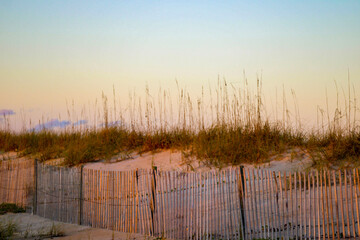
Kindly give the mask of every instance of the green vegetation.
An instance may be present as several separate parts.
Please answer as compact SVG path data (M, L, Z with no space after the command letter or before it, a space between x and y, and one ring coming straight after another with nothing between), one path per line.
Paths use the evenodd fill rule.
M63 228L61 224L57 224L53 223L50 227L42 227L39 229L35 230L31 230L31 225L28 225L26 229L21 229L18 224L18 223L13 221L13 219L9 219L3 222L0 222L0 240L17 239L39 239L37 240L44 239L54 238L58 237L65 236Z
M65 236L65 234L63 228L61 224L58 224L52 223L51 227L47 228L43 228L39 230L38 231L36 234L32 234L38 238L36 239L41 239L54 238L58 237ZM28 237L29 236L24 236L24 238ZM29 235L29 233L26 233L26 235Z
M1 215L5 214L9 212L14 213L18 213L25 212L25 209L16 205L17 204L9 203L1 203L0 206L0 215Z
M4 240L11 239L16 231L17 230L17 226L14 222L10 221L6 222L7 223L0 222L0 240Z
M27 131L16 133L6 129L0 130L0 151L17 151L24 155L31 154L43 161L54 158L64 157L66 165L71 166L102 159L108 159L116 154L122 153L155 151L163 149L179 149L187 155L194 156L209 164L221 167L225 165L235 165L243 163L260 163L266 161L270 156L281 153L288 149L299 148L310 153L316 166L329 167L336 165L341 165L345 162L353 164L358 164L360 157L360 127L356 118L358 109L354 92L350 98L350 83L348 97L344 97L344 110L339 107L340 99L333 115L318 107L318 128L310 132L304 130L301 123L295 94L292 90L294 101L294 110L292 115L288 109L285 92L282 97L282 119L269 120L263 104L261 88L261 81L257 80L257 90L252 94L245 80L244 89L238 89L225 82L218 82L215 98L212 94L213 90L209 89L209 99L204 98L204 90L202 96L193 102L186 90L178 88L177 105L173 106L170 92L159 90L158 99L154 99L146 86L146 98L144 103L135 94L130 94L130 102L127 107L127 115L115 103L115 93L113 109L109 110L107 97L103 95L103 128L92 127L80 130L51 131L45 130L39 132ZM121 122L117 124L109 124L110 115L114 121ZM176 108L176 114L172 113ZM127 125L124 119L128 119Z

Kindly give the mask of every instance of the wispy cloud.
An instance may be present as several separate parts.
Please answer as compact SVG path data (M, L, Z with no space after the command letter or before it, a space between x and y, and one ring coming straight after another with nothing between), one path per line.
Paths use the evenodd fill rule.
M14 115L15 113L13 110L9 109L0 109L0 116L9 115Z
M67 126L71 124L71 122L69 121L60 121L57 119L53 119L45 123L36 125L32 130L36 131L40 131L46 129L61 128L65 128Z
M84 125L88 123L88 121L86 120L80 120L76 122L73 124L75 126Z

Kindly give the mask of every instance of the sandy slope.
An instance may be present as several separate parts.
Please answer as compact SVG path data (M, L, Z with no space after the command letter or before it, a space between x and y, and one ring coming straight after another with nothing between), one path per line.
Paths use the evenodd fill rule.
M136 154L130 155L128 159L122 160L118 157L114 157L110 162L103 162L89 163L85 165L85 168L103 170L120 170L122 171L140 169L152 169L153 166L157 166L158 170L190 172L191 171L202 172L214 169L207 166L202 162L195 159L185 158L180 151L175 151L167 150L156 153L146 153L142 155L138 155ZM271 157L268 162L256 165L252 164L242 164L246 167L251 168L255 167L275 171L302 171L310 167L311 167L312 162L309 154L299 149L293 149L281 154Z
M181 151L177 150L166 150L154 153L149 152L141 154L134 153L126 154L121 154L112 158L111 160L94 162L85 164L83 168L102 170L114 170L123 171L141 169L152 169L155 165L158 170L169 171L173 171L192 172L190 171L202 172L215 169L208 166L203 162L199 161L195 158L190 158L184 157ZM275 171L285 171L290 172L306 170L312 166L312 160L306 150L296 149L291 149L283 153L275 155L270 158L265 163L254 165L256 164L243 164L243 166L250 168L254 167L264 169ZM19 158L15 152L0 153L0 160L21 159L27 159L31 156L27 156ZM46 164L55 165L61 164L64 159L54 159L46 162Z
M167 171L179 171L186 172L194 170L199 171L206 171L212 168L207 167L202 163L193 159L185 158L180 151L167 150L162 152L152 153L148 152L141 155L137 154L130 154L127 159L121 160L119 156L113 157L111 161L104 162L89 163L85 165L85 168L91 169L112 170L119 170L123 171L141 169L152 169L155 165L158 170Z

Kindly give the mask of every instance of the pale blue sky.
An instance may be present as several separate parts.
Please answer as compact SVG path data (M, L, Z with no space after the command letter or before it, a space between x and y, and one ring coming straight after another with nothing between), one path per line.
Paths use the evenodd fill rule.
M11 109L17 112L22 109L36 120L41 116L56 117L66 109L65 101L73 100L80 106L101 97L101 90L110 95L113 84L121 97L128 98L127 92L135 88L141 96L147 83L156 90L158 86L175 89L175 77L195 95L200 95L201 86L216 82L218 75L232 82L241 82L244 69L249 80L255 82L257 73L263 75L264 92L271 97L276 87L281 88L283 83L288 90L293 88L297 93L300 107L308 111L304 116L315 115L314 105L324 103L325 88L333 89L335 79L340 85L346 85L348 68L356 90L360 93L360 1L8 1L0 2L0 109Z

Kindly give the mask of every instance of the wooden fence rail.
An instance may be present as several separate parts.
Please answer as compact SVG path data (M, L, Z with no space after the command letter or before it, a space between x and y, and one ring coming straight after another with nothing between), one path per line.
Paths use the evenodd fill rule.
M291 173L236 167L220 171L213 171L202 173L188 173L147 170L121 171L109 171L78 168L57 167L38 164L34 167L24 167L24 169L36 169L34 189L34 210L36 214L55 220L132 233L141 233L146 235L176 239L300 239L308 238L319 239L359 238L360 228L359 208L360 180L358 170L330 171L312 171L308 173ZM10 201L9 195L15 203L17 197L22 198L20 193L14 193L13 189L18 188L20 174L15 170L21 166L6 167L0 166L0 178L1 182L0 202Z

